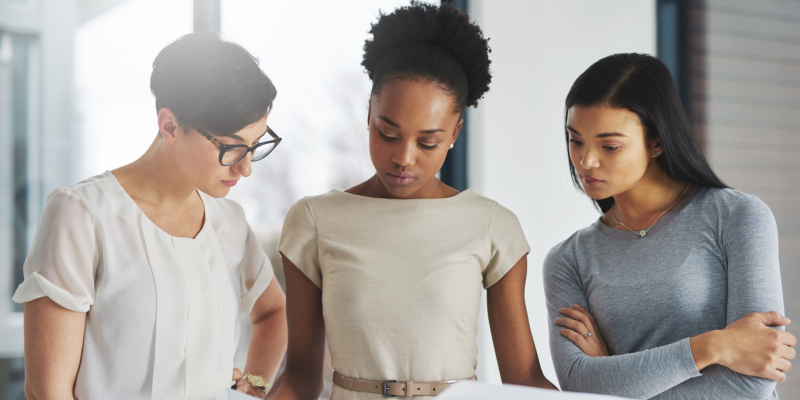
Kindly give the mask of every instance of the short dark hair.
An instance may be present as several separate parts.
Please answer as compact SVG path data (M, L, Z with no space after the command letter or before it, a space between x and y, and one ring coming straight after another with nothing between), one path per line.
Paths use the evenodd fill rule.
M276 88L259 66L258 59L238 44L221 40L218 34L211 32L198 32L183 36L164 48L154 60L150 84L151 90L156 99L156 109L168 108L174 113L181 127L201 128L216 135L230 136L267 115L277 94Z
M488 41L478 26L470 22L468 17L459 11L449 2L438 6L412 1L410 6L400 7L390 14L380 14L378 22L373 24L370 32L373 36L373 40L367 40L364 46L363 64L373 82L372 93L377 95L386 81L397 79L417 78L430 79L454 97L457 111L462 111L468 106L477 106L477 102L489 88L491 79Z
M570 89L565 102L565 134L568 152L569 148L569 134L566 128L568 110L574 106L588 106L607 104L612 107L629 110L637 114L649 140L660 139L664 153L656 159L666 175L679 182L702 187L727 188L710 166L695 136L689 120L681 103L677 88L666 65L656 58L646 54L628 53L608 56L596 62L578 77ZM605 214L614 204L613 197L600 200L594 200L596 206ZM579 190L583 190L573 164L568 160L573 183Z

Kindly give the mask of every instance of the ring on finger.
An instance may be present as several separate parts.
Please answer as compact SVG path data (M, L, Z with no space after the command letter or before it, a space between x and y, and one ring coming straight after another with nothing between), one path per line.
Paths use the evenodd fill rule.
M592 336L592 334L593 333L589 332L583 335L584 340L585 339Z

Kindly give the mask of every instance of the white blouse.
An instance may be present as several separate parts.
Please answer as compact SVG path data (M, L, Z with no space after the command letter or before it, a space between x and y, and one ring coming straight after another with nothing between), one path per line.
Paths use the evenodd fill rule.
M74 392L77 399L135 398L140 399L208 399L218 397L231 382L234 353L239 342L240 313L248 313L273 278L273 271L239 205L231 200L213 198L200 192L205 208L205 224L195 239L174 237L164 232L148 219L109 171L70 187L56 190L48 198L24 268L25 278L13 297L14 302L22 303L46 296L67 309L87 313L83 351Z

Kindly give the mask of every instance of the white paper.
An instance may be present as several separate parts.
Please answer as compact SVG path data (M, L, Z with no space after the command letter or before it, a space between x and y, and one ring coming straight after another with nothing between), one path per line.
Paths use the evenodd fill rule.
M436 400L485 400L489 399L494 400L599 400L624 399L620 397L591 394L568 392L560 392L553 390L534 388L524 386L512 385L489 384L473 381L465 380L458 382L451 386L436 397Z
M253 396L242 393L230 388L226 388L227 395L229 400L248 400L257 399L259 398Z

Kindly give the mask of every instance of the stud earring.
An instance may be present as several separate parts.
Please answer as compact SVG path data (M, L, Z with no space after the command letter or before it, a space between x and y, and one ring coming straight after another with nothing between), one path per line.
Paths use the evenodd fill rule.
M452 142L449 147L449 149L451 149L455 146L454 145Z
M654 157L657 157L661 155L662 154L661 151L656 151L654 155L656 156Z

